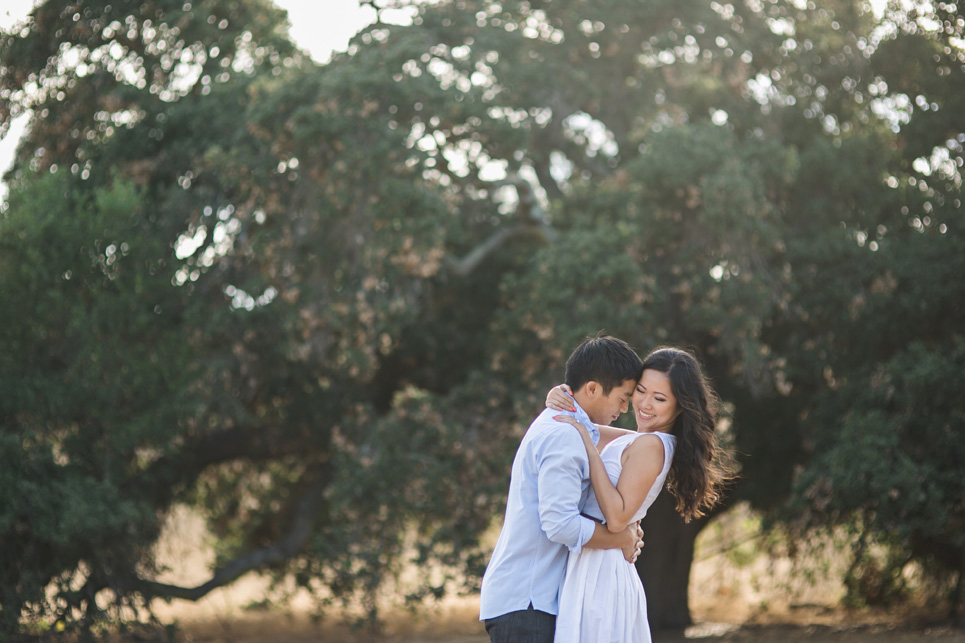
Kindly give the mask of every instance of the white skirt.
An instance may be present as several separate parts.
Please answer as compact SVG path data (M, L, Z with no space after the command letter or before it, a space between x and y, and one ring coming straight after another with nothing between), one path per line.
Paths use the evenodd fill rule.
M620 549L585 549L578 555L570 554L562 587L554 642L559 643L651 643L644 589L635 567L624 559Z

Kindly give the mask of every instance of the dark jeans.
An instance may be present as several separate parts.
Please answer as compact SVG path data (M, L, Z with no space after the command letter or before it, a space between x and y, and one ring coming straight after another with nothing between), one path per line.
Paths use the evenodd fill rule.
M514 611L485 621L485 628L490 637L491 643L552 643L554 639L556 616L537 610L531 604L527 610Z

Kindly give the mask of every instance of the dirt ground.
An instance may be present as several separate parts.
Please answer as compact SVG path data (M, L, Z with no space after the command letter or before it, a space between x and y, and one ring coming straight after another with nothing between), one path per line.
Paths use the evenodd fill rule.
M389 619L383 632L378 634L354 632L349 627L336 624L317 624L294 614L247 616L226 620L181 622L181 639L187 643L487 643L488 639L481 625L475 621L476 613L464 605L460 609L446 608L435 614L413 615ZM913 643L922 642L965 643L965 630L952 628L948 624L913 622L890 623L884 615L879 623L849 623L849 615L843 612L821 617L827 623L809 623L806 616L799 622L769 623L748 623L700 622L684 631L654 632L654 643L681 643L693 641L739 643ZM867 621L868 614L854 620Z
M310 618L304 604L294 603L283 611L255 611L240 608L235 601L240 594L224 593L200 604L172 605L169 622L177 622L180 641L191 643L488 643L488 637L478 620L478 597L450 597L430 608L417 611L386 610L382 632L358 632L334 617L320 623ZM850 611L818 604L798 604L748 612L745 593L695 600L692 611L695 624L684 631L653 632L654 643L716 642L741 643L938 643L965 643L965 629L952 627L942 614L919 608L915 611Z

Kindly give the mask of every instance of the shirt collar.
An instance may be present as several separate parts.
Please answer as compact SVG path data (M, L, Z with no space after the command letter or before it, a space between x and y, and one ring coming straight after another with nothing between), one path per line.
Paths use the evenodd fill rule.
M598 444L600 437L600 432L595 422L593 422L583 408L577 403L575 399L571 397L575 410L574 412L568 412L574 417L583 424L587 429L594 445Z

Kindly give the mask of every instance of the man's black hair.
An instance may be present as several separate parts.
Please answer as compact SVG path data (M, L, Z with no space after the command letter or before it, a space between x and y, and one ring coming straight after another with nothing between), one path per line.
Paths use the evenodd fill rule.
M625 341L600 333L586 339L576 348L568 359L566 366L565 381L575 393L589 381L594 381L602 385L604 395L609 395L612 389L621 385L628 380L639 380L643 370L643 362Z

